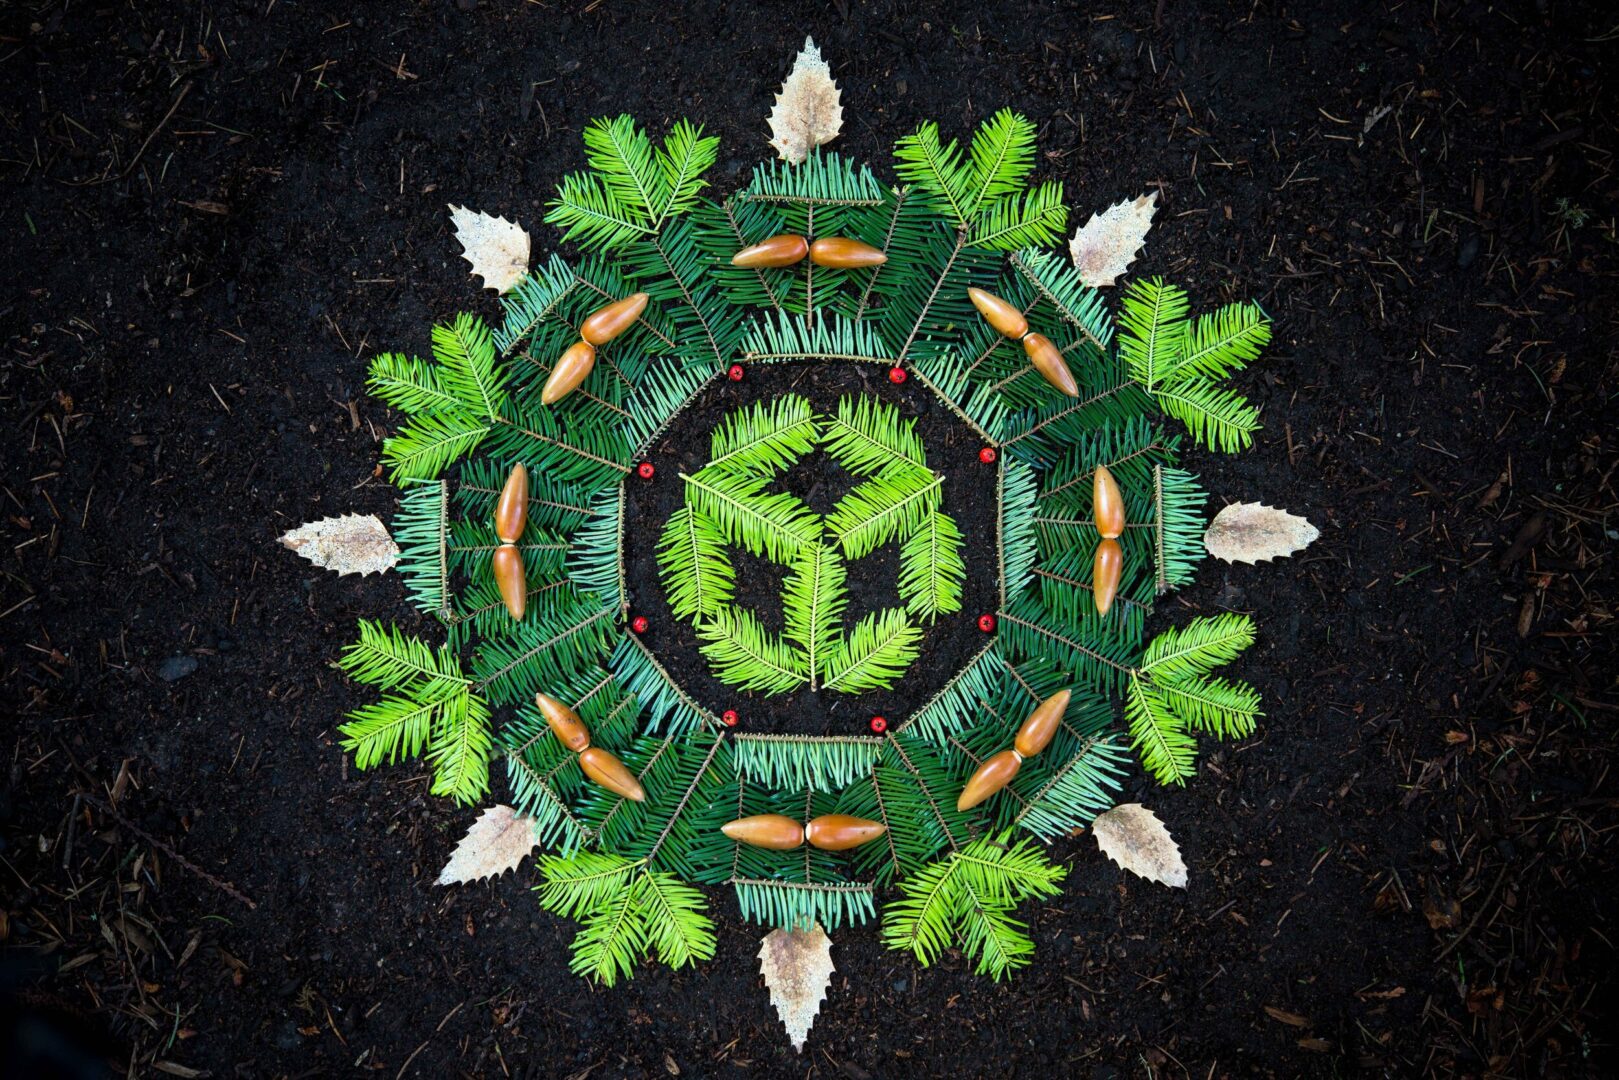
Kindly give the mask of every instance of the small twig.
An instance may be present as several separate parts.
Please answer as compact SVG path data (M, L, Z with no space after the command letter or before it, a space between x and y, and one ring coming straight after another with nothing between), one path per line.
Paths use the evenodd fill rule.
M247 906L251 910L256 910L257 904L230 883L219 878L186 859L170 846L127 819L108 803L93 794L84 793L77 797L101 809L129 830L163 852L180 865L221 891Z

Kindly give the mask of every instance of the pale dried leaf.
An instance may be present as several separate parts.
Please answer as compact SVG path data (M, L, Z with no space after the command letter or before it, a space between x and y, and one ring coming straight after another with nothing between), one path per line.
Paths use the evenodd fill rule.
M1224 507L1213 520L1204 535L1205 548L1215 557L1228 562L1254 563L1288 556L1306 547L1319 536L1318 530L1306 519L1283 510L1256 503L1236 503Z
M539 838L534 819L520 815L510 806L496 805L485 810L473 824L455 849L435 883L442 885L469 882L500 875L516 867L538 844Z
M1123 200L1092 218L1077 230L1070 242L1070 252L1083 284L1092 287L1111 286L1128 268L1143 245L1156 210L1157 191L1129 200Z
M1091 827L1101 851L1124 869L1145 878L1175 887L1186 888L1187 870L1178 848L1165 826L1152 811L1137 803L1119 804L1096 818Z
M485 287L504 294L517 284L527 272L530 256L530 237L517 223L450 204L451 219L457 230L457 238L463 246L463 257L472 265L471 273L483 278Z
M796 1051L802 1052L809 1031L819 1010L835 968L830 957L831 942L823 929L817 924L807 931L774 930L763 938L760 953L761 971L773 1004Z
M342 575L380 573L391 569L399 560L400 550L379 518L374 515L349 514L308 523L283 535L279 540L283 545L321 567L333 570Z
M799 53L780 91L768 120L772 135L770 142L782 158L794 163L802 163L812 148L830 141L840 133L842 121L840 91L831 76L829 67L811 38L806 38L805 48Z

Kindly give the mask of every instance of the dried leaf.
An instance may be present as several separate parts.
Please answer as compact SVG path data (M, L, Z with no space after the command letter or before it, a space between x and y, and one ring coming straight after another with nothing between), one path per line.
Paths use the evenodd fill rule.
M485 810L473 824L455 849L435 883L442 885L469 882L499 875L514 868L537 846L539 839L534 819L520 815L511 806L495 805Z
M504 294L527 274L530 252L530 237L517 223L450 204L451 218L463 248L463 257L472 265L471 273L483 278L485 287Z
M347 514L306 524L283 535L279 540L283 545L319 566L336 571L341 575L379 573L391 569L399 559L400 551L382 522L374 515Z
M1211 555L1228 562L1254 563L1287 556L1305 548L1319 536L1318 530L1305 518L1257 503L1236 503L1227 506L1219 512L1205 532L1204 545Z
M773 1004L796 1051L801 1052L835 969L830 957L831 942L822 928L817 924L807 931L774 930L763 938L760 953L761 971Z
M1090 826L1101 851L1122 868L1145 878L1175 887L1186 888L1187 870L1177 846L1164 825L1152 811L1137 803L1118 805L1097 817Z
M1070 243L1071 256L1083 283L1091 287L1111 286L1128 268L1143 245L1156 209L1157 191L1129 200L1123 200L1092 218L1076 232Z
M768 120L772 135L770 142L782 158L794 163L802 163L812 148L830 141L840 133L842 121L840 91L831 76L829 67L811 38L807 37L805 47L799 54L780 91Z

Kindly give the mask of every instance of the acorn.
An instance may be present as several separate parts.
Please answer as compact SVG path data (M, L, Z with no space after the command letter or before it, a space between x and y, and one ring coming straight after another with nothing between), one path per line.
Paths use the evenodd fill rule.
M731 839L752 846L775 850L790 850L800 847L804 841L804 828L791 818L778 814L761 814L734 820L722 826L722 832Z
M1111 606L1119 587L1123 561L1122 549L1116 539L1109 538L1101 540L1096 549L1093 566L1093 596L1098 615L1105 616Z
M601 748L592 746L582 751L578 759L582 770L589 779L603 788L636 802L644 802L646 797L644 788L636 777L616 756Z
M582 752L590 746L590 734L578 713L565 703L539 691L536 695L537 707L560 742L571 751Z
M566 350L556 364L541 393L542 404L553 404L581 385L589 375L595 363L596 353L594 346L586 341L579 341Z
M1124 502L1117 482L1105 465L1097 465L1093 485L1093 510L1096 527L1103 538L1116 538L1122 535L1125 525Z
M1029 715L1017 731L1013 748L1025 758L1040 754L1049 744L1059 726L1071 698L1071 691L1064 689L1042 701Z
M843 851L865 844L883 835L887 830L883 823L842 814L830 814L817 817L808 822L805 828L805 837L810 845L825 851Z
M492 569L502 600L514 621L522 621L526 608L526 577L521 555L516 547L510 544L503 544L495 548L492 554Z
M1025 350L1035 369L1052 385L1070 397L1079 397L1077 384L1060 351L1047 337L1038 333L1028 333L1022 338Z
M496 535L503 544L516 544L525 530L528 507L529 478L526 468L522 463L516 463L513 467L498 499L494 513L494 523Z
M592 346L603 346L627 330L643 312L647 306L649 297L645 292L637 292L630 296L597 309L585 319L580 328L580 336Z
M854 239L842 237L827 237L814 240L809 249L809 257L812 262L823 267L842 269L856 269L874 267L886 263L888 256L882 250Z
M1009 784L1017 774L1023 759L1016 750L1007 749L994 755L984 761L967 781L957 802L957 811L965 811L980 804Z
M745 268L766 267L786 267L802 261L809 252L809 244L803 236L792 234L779 234L740 250L731 258L732 265Z
M979 312L993 328L1008 338L1021 339L1028 333L1027 319L1019 309L1002 298L976 287L969 287L968 296Z

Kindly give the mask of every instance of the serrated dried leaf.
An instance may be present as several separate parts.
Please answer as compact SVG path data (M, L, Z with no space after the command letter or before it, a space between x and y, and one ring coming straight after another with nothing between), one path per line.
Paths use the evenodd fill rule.
M283 535L279 540L283 545L319 566L336 571L339 575L380 573L391 569L399 560L400 550L381 521L374 515L348 514L308 523Z
M1211 555L1228 562L1254 563L1288 556L1306 547L1319 536L1318 530L1305 518L1258 503L1236 503L1227 506L1218 513L1205 532L1204 545Z
M831 76L829 67L811 38L807 37L805 47L798 55L780 91L768 120L772 135L770 142L782 158L796 164L804 161L812 148L830 141L841 132L842 116L839 90Z
M437 880L436 884L445 885L469 882L500 875L516 867L538 844L539 838L534 819L518 814L511 806L495 805L485 810L473 824L456 847Z
M1090 826L1101 851L1124 869L1144 878L1174 887L1186 888L1187 870L1178 848L1165 826L1152 811L1137 803L1118 805L1098 816Z
M451 219L457 230L457 238L463 246L463 256L471 265L471 273L483 278L484 286L503 294L517 284L527 272L530 256L530 237L517 223L450 204Z
M761 971L773 1004L796 1051L802 1052L809 1031L819 1010L835 968L830 957L831 942L823 929L817 924L807 931L774 930L764 937L759 955Z
M1118 277L1125 273L1144 243L1156 210L1157 191L1129 200L1123 200L1092 218L1077 230L1070 242L1070 253L1083 284L1094 288L1113 285Z

